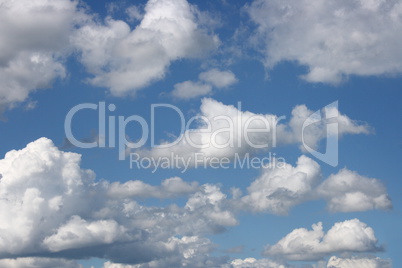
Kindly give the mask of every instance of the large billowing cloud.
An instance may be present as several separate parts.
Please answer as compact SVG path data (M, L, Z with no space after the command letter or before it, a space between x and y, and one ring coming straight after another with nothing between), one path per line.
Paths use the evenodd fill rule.
M94 176L93 172L79 169L80 156L76 154L60 152L48 139L41 139L27 145L27 147L19 151L11 151L7 153L4 159L0 161L0 194L2 198L0 202L0 211L2 220L0 224L0 229L7 230L0 235L0 256L27 253L33 253L42 251L47 247L42 244L45 232L52 232L72 216L77 215L84 215L93 209L99 208L96 204L96 197L88 199L88 192L93 182ZM96 191L96 186L92 189Z
M40 256L74 258L94 257L107 258L116 262L133 263L146 263L155 259L178 266L182 263L202 262L213 258L208 258L208 252L214 248L213 243L202 235L210 233L222 232L226 226L232 226L237 224L234 214L227 204L227 197L217 186L208 184L199 186L195 183L185 183L179 178L166 179L160 186L153 186L137 181L129 181L123 184L103 181L95 182L94 172L80 169L80 154L59 151L49 139L41 138L21 150L8 152L4 159L0 160L0 216L2 220L0 224L0 257L7 258L26 256ZM147 207L136 202L135 197L166 198L175 196L188 196L187 202L182 208L174 204L164 207ZM42 259L21 259L18 263L33 262L48 262ZM138 253L134 255L125 253L134 251Z
M240 110L234 106L226 105L209 98L204 98L200 108L200 113L197 118L199 123L195 129L188 129L177 139L178 143L167 146L168 142L162 144L165 148L156 147L149 150L144 149L136 151L138 157L151 157L155 162L162 161L172 161L172 154L178 157L181 161L174 161L168 166L185 170L190 167L196 167L213 166L212 161L221 163L221 159L232 160L238 167L249 158L248 154L271 149L273 145L299 144L302 149L305 145L302 140L315 149L321 140L329 134L326 128L326 118L304 129L304 122L309 121L314 113L303 105L296 106L293 110L289 123L281 123L277 116L269 114L264 115ZM320 185L321 172L318 163L305 156L301 156L298 160L296 167L275 160L271 163L261 163L263 168L261 176L248 187L248 194L242 197L240 202L235 205L239 207L244 205L249 210L279 214L285 214L296 205L314 199L325 199L328 203L328 209L333 212L342 212L363 211L375 209L389 210L392 205L385 188L379 180L366 178L350 170L344 169L337 174L332 175ZM338 124L338 130L337 135L366 133L370 133L370 127L365 124L359 123L342 114L335 107L325 108L326 115L331 119L335 119Z
M320 171L318 164L306 156L300 157L295 168L287 164L281 169L274 167L268 169L250 185L246 196L233 192L233 198L229 198L217 185L209 184L199 185L195 182L186 182L177 177L165 179L158 187L139 181L116 182L96 181L94 172L80 168L80 154L60 151L49 139L41 138L22 149L8 152L0 162L0 230L0 264L4 263L12 267L30 267L59 265L69 267L78 267L76 263L67 261L59 258L74 259L96 257L110 260L104 267L123 267L115 263L138 265L133 267L203 267L208 266L221 267L244 267L249 262L258 267L268 264L275 268L283 265L267 260L238 260L230 264L225 257L214 257L209 254L216 247L205 235L223 232L227 227L239 224L236 215L243 210L284 214L292 207L309 199L308 195L314 196L314 190ZM379 249L372 229L356 219L335 224L327 234L323 233L321 224L314 225L313 232L299 228L265 251L269 255L279 255L292 260L301 258L314 259L338 252L348 251L369 252ZM173 203L160 207L142 205L139 200L150 198L168 199L174 197L188 198L182 207ZM301 253L305 246L313 246L310 256ZM357 191L360 184L352 184L347 191Z
M288 260L319 260L329 255L346 252L374 252L382 250L377 241L373 229L357 219L341 222L335 223L333 227L325 233L321 222L312 225L312 230L308 230L304 228L296 229L284 237L274 245L268 245L264 251L264 255L282 257Z
M400 49L402 45L402 5L399 1L389 0L374 0L370 1L360 0L345 1L327 0L312 1L306 0L255 0L247 9L251 18L258 26L256 37L262 39L265 66L270 69L282 61L295 61L308 67L308 73L302 77L311 82L322 82L336 84L349 75L378 75L402 73L402 53Z
M210 98L203 98L200 108L200 113L194 118L196 123L191 124L191 129L187 129L176 139L177 143L169 146L169 142L162 143L164 148L159 147L138 151L142 155L156 158L169 156L173 153L184 159L190 163L201 162L209 157L223 158L224 157L231 158L270 149L274 146L290 144L298 144L304 150L305 144L311 148L316 148L321 140L327 136L326 126L327 120L322 120L303 128L304 123L315 113L303 105L298 105L292 111L292 115L288 123L282 123L284 119L272 114L258 114L248 111L241 111L238 107L227 105ZM371 130L367 124L362 124L340 113L336 107L323 108L329 118L333 118L338 124L338 133L329 133L341 136L347 134L368 134Z
M37 89L49 88L55 78L62 78L66 76L66 70L63 63L69 49L69 37L75 26L81 24L89 18L77 8L78 1L62 0L58 1L40 0L26 0L22 1L2 0L0 6L0 55L0 109L12 108L16 104L27 99L29 93Z
M123 21L107 18L104 25L94 22L83 27L77 32L73 39L73 43L82 52L81 61L93 76L90 81L93 85L110 88L112 94L119 96L131 94L155 81L163 78L171 62L177 60L185 58L196 58L205 54L219 45L219 40L217 36L209 33L198 21L198 11L196 7L191 5L185 0L149 0L145 7L145 13L140 23L135 29L131 30L129 25Z

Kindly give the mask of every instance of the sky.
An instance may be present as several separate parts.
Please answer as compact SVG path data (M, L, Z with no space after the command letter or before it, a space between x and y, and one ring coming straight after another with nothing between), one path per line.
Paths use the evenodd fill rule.
M379 268L402 267L400 255L402 188L400 167L402 150L402 49L402 2L395 0L261 0L245 1L209 0L88 1L68 0L0 0L0 267L23 268L53 267L86 268L218 267L223 268L267 267L274 268Z

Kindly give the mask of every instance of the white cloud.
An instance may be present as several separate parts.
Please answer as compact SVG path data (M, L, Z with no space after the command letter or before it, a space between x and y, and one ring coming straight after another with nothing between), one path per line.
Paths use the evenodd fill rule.
M124 264L114 263L108 261L103 264L103 268L138 268L141 266L137 265L128 265Z
M149 0L145 7L145 13L139 25L133 30L124 22L107 18L104 25L93 23L81 28L77 33L73 41L82 52L81 61L94 76L90 81L93 85L110 88L112 94L120 97L129 93L133 94L138 90L148 85L152 82L163 78L171 62L177 60L185 58L196 58L215 48L220 44L217 36L208 34L197 21L198 12L195 6L190 5L186 0L175 1L171 0Z
M221 264L224 263L224 258L216 258L205 255L205 253L209 252L213 247L209 239L197 237L197 236L185 236L180 239L176 238L171 238L167 244L170 247L180 248L178 249L183 252L183 258L173 258L158 260L153 260L147 263L135 265L127 265L109 262L104 263L103 268L154 268L177 267L220 267Z
M28 257L24 257L26 258L8 259L0 259L0 267L15 268L52 268L56 267L71 268L83 268L83 266L79 264L74 261L62 259L52 258L42 258Z
M387 194L387 192L384 186L379 180L367 178L347 169L342 169L336 174L332 175L320 185L317 189L318 194L327 200L328 204L328 209L333 212L344 212L363 211L375 209L381 209L386 210L392 208L392 204Z
M231 262L230 265L231 268L286 268L287 266L278 263L268 259L258 259L258 260L254 258L248 258L244 259L236 259Z
M277 136L284 141L281 142L294 142L301 143L300 148L304 151L306 145L312 148L316 149L320 140L324 139L329 135L337 135L341 137L346 134L350 134L354 135L359 134L369 134L373 129L365 123L350 119L347 115L341 114L337 107L325 107L319 111L324 115L319 122L309 125L303 129L303 124L315 120L314 116L310 117L315 113L310 110L304 105L297 105L292 111L292 116L288 125L289 131L285 131ZM338 123L337 133L327 132L327 125L332 119L331 123L336 122ZM304 138L305 144L301 144Z
M199 79L202 81L212 84L214 87L219 88L224 88L232 85L238 82L237 78L236 77L233 72L229 71L221 71L215 68L212 69L201 73L200 72Z
M88 17L77 8L78 1L61 0L57 1L41 0L19 1L3 0L0 7L0 37L2 41L0 45L0 109L12 108L16 104L26 100L30 92L43 88L48 88L56 78L63 78L67 75L63 62L63 58L68 55L69 45L69 37L75 26L84 22Z
M129 17L129 21L133 21L138 20L138 21L142 20L143 16L142 12L138 6L132 5L126 9L126 13Z
M238 82L236 76L230 71L221 71L215 68L199 74L199 80L196 82L190 81L186 81L179 83L175 84L174 89L171 94L176 98L185 99L189 99L212 94L213 90L213 87L219 89L226 88Z
M154 157L165 156L169 156L172 152L194 163L196 153L199 153L206 157L234 157L236 153L243 154L253 150L251 144L262 145L271 141L273 123L276 118L274 115L262 115L240 111L235 107L231 105L227 105L212 99L204 98L200 108L200 112L197 124L193 123L192 126L196 125L196 128L188 130L179 137L179 141L176 145L165 148L154 148L148 151L146 149L138 152L143 155L149 155ZM249 133L249 142L247 143L243 131L246 124L251 128L263 128L271 130L271 132L259 133Z
M76 154L60 152L49 139L41 139L35 142L28 144L26 148L18 151L11 151L6 154L4 159L0 160L0 172L2 176L0 182L0 195L4 198L0 199L0 213L1 217L0 228L7 231L0 236L0 254L18 254L24 252L35 252L40 251L42 246L38 245L43 239L43 235L51 233L53 228L56 228L71 216L75 214L85 214L98 206L91 199L87 199L86 192L92 183L94 176L93 172L79 169L80 156ZM20 168L15 168L16 164Z
M67 223L59 227L56 233L44 239L43 243L50 251L55 252L73 248L73 249L86 247L94 245L110 244L117 241L122 241L129 240L129 236L125 234L127 230L122 226L120 226L115 220L101 220L90 222L82 219L78 216L73 216Z
M171 62L185 58L198 58L218 47L220 42L217 36L208 32L211 25L204 25L203 13L185 0L176 1L168 0L149 0L145 7L145 15L140 13L138 7L132 6L126 10L130 20L141 19L140 23L133 31L126 22L107 17L104 24L100 23L78 7L78 1L61 0L57 1L42 0L24 1L4 0L0 8L0 37L3 41L0 45L0 110L11 108L27 99L30 93L38 89L49 88L55 79L66 77L67 73L64 63L74 50L80 54L80 59L89 73L93 75L89 80L93 85L110 88L113 95L120 96L135 92L155 81L163 78Z
M18 258L26 256L76 259L93 257L110 259L108 264L124 263L141 267L178 267L182 266L197 267L228 265L226 257L213 257L209 254L216 246L204 235L224 232L226 227L237 225L236 213L252 210L283 214L293 206L309 199L320 172L318 164L305 156L300 157L296 167L285 164L283 169L266 170L248 189L248 195L242 198L239 193L230 200L218 185L190 183L176 177L166 179L156 186L139 181L116 182L96 181L94 172L80 168L80 154L59 151L49 139L41 138L22 149L8 152L0 162L0 227L3 231L0 235L0 258ZM320 223L313 226L313 231L297 229L273 246L268 247L265 253L290 259L318 259L330 254L347 251L366 252L379 250L373 230L356 219L335 224L325 235ZM168 198L187 197L186 203L181 207L173 203L162 207L142 205L137 201L146 198ZM23 267L25 263L32 263L32 268L38 263L47 263L47 259L30 258L4 261ZM271 263L267 260L258 260L253 267ZM309 254L304 254L305 247L313 247ZM74 267L74 263L66 262L66 266ZM272 268L277 264L272 261ZM135 251L137 255L128 254Z
M191 263L191 265L200 265L198 266L190 266L193 267L205 267L204 265L208 265L207 267L211 267L232 268L286 268L291 266L280 264L274 261L267 259L244 258L246 259L236 259L228 263L223 264L213 260L213 259L207 261L203 263L199 262L200 263ZM104 263L103 268L159 268L163 268L168 266L162 266L160 262L154 261L146 265L128 265L120 264L109 262ZM187 263L181 263L182 267L186 267Z
M198 118L194 118L197 124L193 123L190 127L197 126L193 129L187 130L178 137L179 142L174 145L168 146L169 142L162 142L165 148L157 147L148 150L144 149L136 151L143 156L162 157L167 157L174 153L194 165L196 153L201 155L201 163L204 158L211 157L222 158L224 157L233 158L237 155L242 156L248 153L253 153L260 151L268 150L275 146L291 144L299 144L302 150L305 146L302 142L302 133L303 133L306 144L315 149L321 140L327 137L326 127L327 123L326 119L303 129L303 124L314 112L310 110L304 105L296 106L292 111L292 116L288 123L281 123L282 118L272 114L258 114L248 111L241 111L237 107L230 105L226 105L210 98L204 98L202 101ZM338 109L334 107L326 110L333 122L338 122L339 136L347 134L365 134L370 133L371 129L367 124L362 124L351 119L345 115L339 113ZM336 114L336 118L331 117Z
M189 211L195 211L206 219L210 220L222 226L233 226L238 224L237 220L234 214L231 210L232 209L229 204L225 204L227 196L221 192L219 188L215 185L206 184L204 187L204 191L195 193L194 195L189 198L185 206Z
M287 163L282 163L264 168L260 176L251 183L247 190L247 195L241 197L241 204L237 202L235 206L247 211L265 212L282 215L288 213L291 208L299 204L312 200L323 199L327 201L327 209L332 212L349 212L375 210L388 210L392 208L392 203L383 184L377 179L371 179L361 176L357 172L344 169L340 170L337 174L330 176L320 183L321 175L321 169L318 163L306 156L302 155L298 159L295 167Z
M400 49L402 45L402 5L399 1L387 0L379 0L369 1L355 0L351 1L321 0L312 2L307 0L272 0L255 0L247 9L251 18L258 26L256 37L263 40L263 52L265 56L264 62L267 68L272 68L281 61L295 61L309 68L308 73L302 77L311 82L322 82L336 84L343 80L347 75L378 75L402 73L402 53Z
M392 266L390 261L388 260L384 260L380 258L376 257L368 258L360 258L356 257L352 258L341 258L333 256L329 260L327 266L329 268L391 268Z
M201 96L209 95L212 91L212 86L209 84L204 84L199 82L185 81L184 82L178 83L174 85L174 90L172 91L172 95L177 98L184 99L188 99L195 98Z
M112 197L124 198L128 197L157 198L166 198L180 196L196 192L199 188L198 183L194 182L190 183L184 182L181 178L177 177L173 177L163 181L160 186L154 186L147 184L140 180L130 181L124 183L116 182L110 184L108 191L108 195Z
M63 65L49 53L20 52L19 55L15 57L4 66L0 66L0 105L1 109L12 108L18 103L25 101L31 92L37 89L50 87L53 80L58 77L63 78L65 77L65 69Z
M264 170L261 176L251 183L251 184L247 189L249 194L242 198L242 202L251 210L262 212L264 211L276 214L285 214L294 206L311 198L312 187L317 183L320 177L320 166L313 160L305 156L300 156L297 162L297 166L293 167L289 164L284 164L284 166L280 168L276 167Z
M160 186L153 186L137 181L129 181L123 184L104 181L96 182L92 171L80 169L80 154L59 151L49 139L43 138L29 144L22 150L8 152L0 162L0 216L2 220L0 224L0 258L16 258L28 255L45 257L86 258L90 257L107 258L114 262L137 264L158 261L161 267L169 266L178 266L182 263L204 263L208 260L215 260L207 254L215 246L202 235L225 231L224 227L238 224L234 214L231 210L225 194L215 185L205 185L199 186L195 183L187 183L178 178L171 178L163 181ZM173 204L162 207L147 207L136 202L135 198L153 197L162 198L185 196L190 195L184 207ZM145 193L139 193L137 189L143 189ZM134 251L139 254L127 254Z
M312 230L308 230L304 228L296 229L284 237L273 246L268 245L263 253L269 256L282 257L288 260L319 260L327 256L335 253L350 252L372 252L382 250L377 244L377 239L372 228L357 219L353 219L342 222L335 223L333 227L325 234L321 222L312 225Z
M343 212L364 211L377 209L382 210L387 210L392 208L392 203L388 196L386 189L380 180L366 178L353 171L343 169L336 174L330 176L320 184L321 172L320 165L308 157L303 155L298 159L296 167L286 163L281 163L280 166L272 166L262 169L262 174L255 180L250 185L247 189L248 194L242 197L241 200L246 209L261 212L267 212L277 214L287 214L292 207L309 200L324 199L328 202L327 207L330 212Z
M139 265L128 265L124 264L114 263L108 261L103 264L103 268L138 268L141 266Z

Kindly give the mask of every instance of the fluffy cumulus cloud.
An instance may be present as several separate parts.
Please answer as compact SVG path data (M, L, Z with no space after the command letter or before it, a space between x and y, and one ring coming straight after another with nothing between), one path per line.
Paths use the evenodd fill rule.
M365 177L347 169L343 169L337 173L332 175L319 186L317 190L318 195L326 199L328 203L328 209L333 212L343 212L364 211L374 209L381 209L386 210L392 208L392 203L383 184L378 180Z
M81 61L93 76L90 81L93 85L110 88L112 94L119 96L131 94L155 81L163 78L171 62L177 60L185 58L196 58L219 46L219 40L217 36L209 33L199 22L198 16L200 13L195 6L190 5L186 0L175 1L171 0L149 0L145 7L145 12L140 23L135 29L131 30L129 25L123 21L107 18L104 24L93 22L79 29L73 39L73 43L82 52Z
M272 127L276 119L275 115L263 115L240 111L234 106L225 104L209 98L203 98L199 114L193 118L192 126L197 126L193 129L188 129L176 139L177 143L171 146L169 141L162 143L163 147L155 147L148 151L144 150L138 152L144 155L150 155L155 157L162 156L169 156L172 152L194 163L196 152L206 157L234 157L236 153L243 154L249 151L253 151L252 145L259 147L264 146L272 140ZM265 129L265 133L257 132L248 134L248 143L243 132L246 124L251 128L256 128Z
M150 0L146 5L144 14L140 13L137 7L133 6L126 10L130 20L142 20L134 30L126 22L108 17L101 23L85 9L80 6L78 0L62 0L58 1L42 0L23 1L3 0L0 6L0 39L3 40L0 45L0 110L11 108L27 99L30 93L38 89L50 88L54 80L66 77L67 71L64 63L74 50L92 77L88 80L94 85L109 88L114 95L121 96L135 91L163 78L171 62L179 59L200 57L219 46L219 38L208 30L209 26L204 25L204 14L185 0L176 1L168 0ZM223 83L230 82L226 76Z
M248 111L244 111L232 105L227 105L210 98L203 98L199 114L191 119L190 129L185 130L176 140L173 144L166 142L162 143L163 147L156 147L149 150L139 150L140 155L157 157L170 156L172 152L192 164L196 162L196 156L203 156L197 162L207 162L209 157L224 158L222 157L233 158L250 153L267 150L275 146L291 144L299 144L303 151L306 144L310 148L316 148L321 140L327 137L327 135L364 134L370 133L370 126L351 119L347 116L340 113L336 106L321 109L325 117L310 124L309 120L314 121L311 116L317 119L316 112L310 110L304 105L299 105L294 108L289 122L281 123L284 118L271 114L258 114ZM328 133L326 127L329 120L339 124L336 133Z
M2 198L0 202L1 219L0 229L7 230L0 235L0 255L18 254L26 252L38 252L51 245L37 247L37 243L42 244L44 233L50 232L62 224L75 214L85 213L98 206L87 198L88 187L93 181L93 172L79 169L80 155L60 152L48 139L41 139L33 143L28 144L26 148L18 151L11 151L7 153L4 159L0 160L0 194Z
M392 203L387 193L385 186L377 179L371 179L361 176L357 172L344 169L322 181L321 180L321 169L317 162L306 156L303 155L297 159L296 167L286 163L278 163L263 169L261 175L251 183L247 190L247 194L240 198L240 202L236 204L244 209L259 212L264 212L282 215L287 213L295 206L310 200L314 200L323 199L327 201L327 209L332 212L350 212L374 210L388 210L392 208Z
M256 211L264 211L279 214L286 214L290 208L298 204L311 198L312 188L317 183L320 178L320 166L314 161L306 156L302 156L298 159L296 167L286 164L280 168L272 168L264 170L262 175L254 181L251 184L247 189L248 194L242 198L242 202L250 209Z
M77 8L78 1L62 0L58 1L40 0L25 1L1 0L0 5L0 37L2 41L0 45L0 109L12 108L16 104L27 99L30 92L38 89L50 87L55 78L62 78L66 76L66 72L63 61L69 50L69 37L75 26L80 24L87 20L87 16Z
M180 83L175 84L174 89L171 94L176 98L185 99L189 99L207 95L211 95L213 88L221 89L226 88L238 82L236 77L233 72L229 71L222 71L215 68L209 70L205 72L200 73L198 82L189 81L185 81Z
M217 186L208 184L199 186L195 183L187 183L178 178L171 178L163 181L160 186L153 186L137 181L129 181L123 184L104 181L96 182L93 171L80 169L80 154L59 151L49 139L43 138L29 144L24 149L9 151L0 162L0 216L2 220L0 224L0 258L15 258L26 256L77 258L96 257L107 258L115 262L132 264L147 263L158 260L160 267L185 265L204 266L211 261L221 262L223 260L209 257L208 253L214 248L213 243L202 235L225 231L225 226L232 226L238 224L234 214L230 209L226 195ZM188 195L187 203L181 207L174 204L163 207L149 207L141 205L135 200L136 197L167 198ZM52 263L48 259L27 258L14 260L5 259L1 261L14 265L46 267L45 263ZM134 256L127 253L134 251L138 253Z
M263 52L265 56L265 64L267 68L271 68L281 61L295 61L308 67L308 73L302 77L311 82L322 82L336 84L349 75L362 75L360 76L391 74L402 72L402 53L399 49L402 45L402 5L399 1L389 0L355 0L351 1L321 0L312 2L307 0L273 0L255 0L248 8L248 12L251 18L258 26L256 37L263 40Z
M80 166L80 154L60 151L49 139L42 138L29 144L25 148L8 152L0 162L0 231L0 263L10 267L80 267L75 263L63 259L77 259L95 257L109 259L104 267L221 267L286 267L269 259L256 260L252 259L236 260L230 263L226 257L214 257L210 254L216 247L205 235L223 232L228 227L238 225L237 214L243 211L251 211L284 214L294 206L311 198L321 170L317 163L305 156L300 157L295 167L287 164L281 169L274 167L263 171L261 177L252 182L245 197L238 193L229 198L218 185L210 184L199 185L195 182L185 182L180 178L174 177L163 180L160 185L150 185L138 180L122 182L96 181L92 170L83 170ZM369 252L379 250L373 230L356 219L337 223L325 234L320 223L313 225L313 230L297 229L272 246L267 247L265 253L276 257L281 256L290 260L314 260L338 252ZM167 202L165 206L146 206L139 203L146 198L173 198L178 197L187 198L183 206ZM347 189L358 188L360 184L354 184ZM305 254L306 249L310 249L309 254Z
M264 251L264 255L282 257L288 260L319 260L327 256L335 253L352 252L374 252L382 249L378 244L373 229L357 219L341 222L335 223L333 227L325 233L321 222L312 225L312 230L308 230L304 228L296 229L284 237L274 245L268 245Z
M340 258L334 256L329 259L327 266L329 268L391 268L392 266L390 261L388 260L384 260L378 257L366 258L361 257L361 258L356 257L352 258Z

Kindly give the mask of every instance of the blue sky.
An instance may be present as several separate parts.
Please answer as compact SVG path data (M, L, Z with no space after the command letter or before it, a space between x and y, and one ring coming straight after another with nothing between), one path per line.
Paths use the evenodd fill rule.
M141 1L6 1L0 7L0 80L1 138L0 155L0 267L83 267L116 268L149 267L400 267L401 182L399 168L402 150L401 130L402 6L397 0L345 1L322 0L313 2L292 0L216 1L157 0ZM97 143L96 148L80 148L66 131L67 114L79 104L91 104L97 109L83 108L73 115L71 131L76 141ZM257 161L268 157L283 160L277 166L242 168L236 165L238 159ZM105 103L106 133L99 128L99 107ZM152 131L157 143L179 141L165 149L155 148L150 141ZM169 168L141 165L159 159L169 164ZM188 162L190 166L176 165L168 158L172 155ZM322 119L306 128L316 110ZM327 148L327 141L338 140L335 152ZM189 127L181 132L180 114ZM197 149L190 141L196 141L208 146ZM151 129L154 104L166 106L154 109L155 123ZM151 128L146 134L139 120ZM202 160L197 167L194 159L198 154ZM323 153L323 157L312 154L311 150ZM218 169L213 165L211 157L218 162ZM135 156L145 161L129 161ZM138 148L128 148L142 141ZM338 107L328 108L335 101ZM337 159L335 166L329 159ZM252 133L246 137L248 127Z

